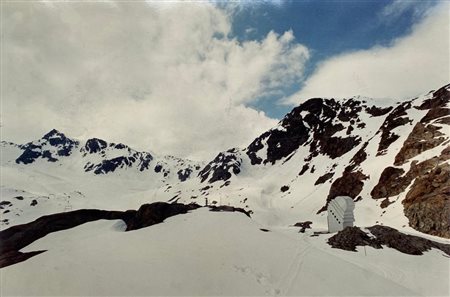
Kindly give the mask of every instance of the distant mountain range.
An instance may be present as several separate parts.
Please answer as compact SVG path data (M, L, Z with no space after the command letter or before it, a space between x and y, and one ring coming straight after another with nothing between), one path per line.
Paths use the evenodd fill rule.
M73 139L56 130L50 131L40 139L24 144L1 142L2 158L2 226L19 224L49 213L92 206L108 208L125 208L144 202L160 201L235 206L251 211L255 219L269 224L284 225L307 219L317 226L326 226L325 210L329 201L340 195L350 196L356 203L355 213L356 223L361 225L384 224L400 228L412 228L423 233L450 238L450 162L450 84L420 97L399 102L358 97L345 99L321 98L309 99L296 107L280 121L277 126L259 136L245 148L233 148L218 154L213 160L204 163L137 151L124 144L93 138L84 142Z

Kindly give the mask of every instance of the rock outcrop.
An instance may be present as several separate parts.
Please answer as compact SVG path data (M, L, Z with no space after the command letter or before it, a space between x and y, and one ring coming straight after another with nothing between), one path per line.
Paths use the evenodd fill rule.
M420 154L425 151L436 147L445 141L447 138L444 133L439 131L443 128L429 124L427 125L420 122L415 125L415 126L410 134L404 143L398 154L396 155L394 165L398 166L404 164L408 160Z
M430 250L433 248L438 249L450 256L450 245L436 242L421 237L404 234L393 228L387 226L375 225L366 229L372 234L370 235L357 227L348 227L328 239L328 244L335 248L356 252L356 246L370 246L376 249L380 249L384 246L395 249L400 252L412 255L421 255L425 252Z
M450 238L450 166L447 162L434 168L429 172L418 177L414 182L410 190L403 201L405 215L409 220L409 225L415 229L428 234Z

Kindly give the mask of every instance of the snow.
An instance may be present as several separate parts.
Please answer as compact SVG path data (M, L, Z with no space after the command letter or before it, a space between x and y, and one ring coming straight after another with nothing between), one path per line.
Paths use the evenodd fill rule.
M448 271L449 259L442 256L440 251L431 251L420 257L407 255L389 249L377 250L368 247L365 254L361 251L356 253L333 249L325 243L329 235L310 237L308 233L303 234L297 233L297 228L271 228L270 232L261 232L262 226L240 213L213 213L203 208L191 213L170 218L161 224L130 232L124 232L124 223L120 221L99 221L85 224L72 229L50 234L27 247L22 251L49 250L26 261L1 270L2 296L19 295L23 296L36 295L71 296L94 295L98 296L177 295L237 296L250 295L287 295L378 296L382 295L413 296L448 295Z

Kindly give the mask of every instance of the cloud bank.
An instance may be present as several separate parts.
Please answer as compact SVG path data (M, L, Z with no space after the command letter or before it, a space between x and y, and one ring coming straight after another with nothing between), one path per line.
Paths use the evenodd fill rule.
M400 100L416 96L431 89L440 87L450 82L449 36L450 32L449 14L450 10L448 2L444 2L424 12L424 19L414 26L410 35L394 40L390 46L386 47L376 46L368 50L363 50L347 53L330 58L322 62L311 76L305 81L301 90L283 101L285 103L295 105L308 98L315 97L350 97L356 95L378 98L392 98ZM411 2L404 3L397 1L385 10L386 16L391 16L407 8L399 6L403 3L410 8Z
M276 91L287 83L298 82L302 79L304 64L309 57L308 48L295 42L293 33L288 31L281 35L270 32L263 40L240 42L230 37L231 21L228 14L214 5L205 3L125 3L121 2L85 3L19 3L9 2L3 4L3 41L2 139L21 142L38 137L52 128L57 128L71 136L80 138L101 137L107 140L124 142L137 148L195 158L209 158L219 150L247 144L259 133L275 124L274 120L245 105Z

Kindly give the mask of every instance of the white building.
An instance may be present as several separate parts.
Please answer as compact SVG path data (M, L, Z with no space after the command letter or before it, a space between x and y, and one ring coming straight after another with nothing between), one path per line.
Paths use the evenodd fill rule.
M347 196L339 196L331 200L328 206L328 214L327 218L328 224L328 229L330 233L336 232L340 231L349 226L353 226L354 219L354 215L353 213L355 206L354 202L352 198Z

